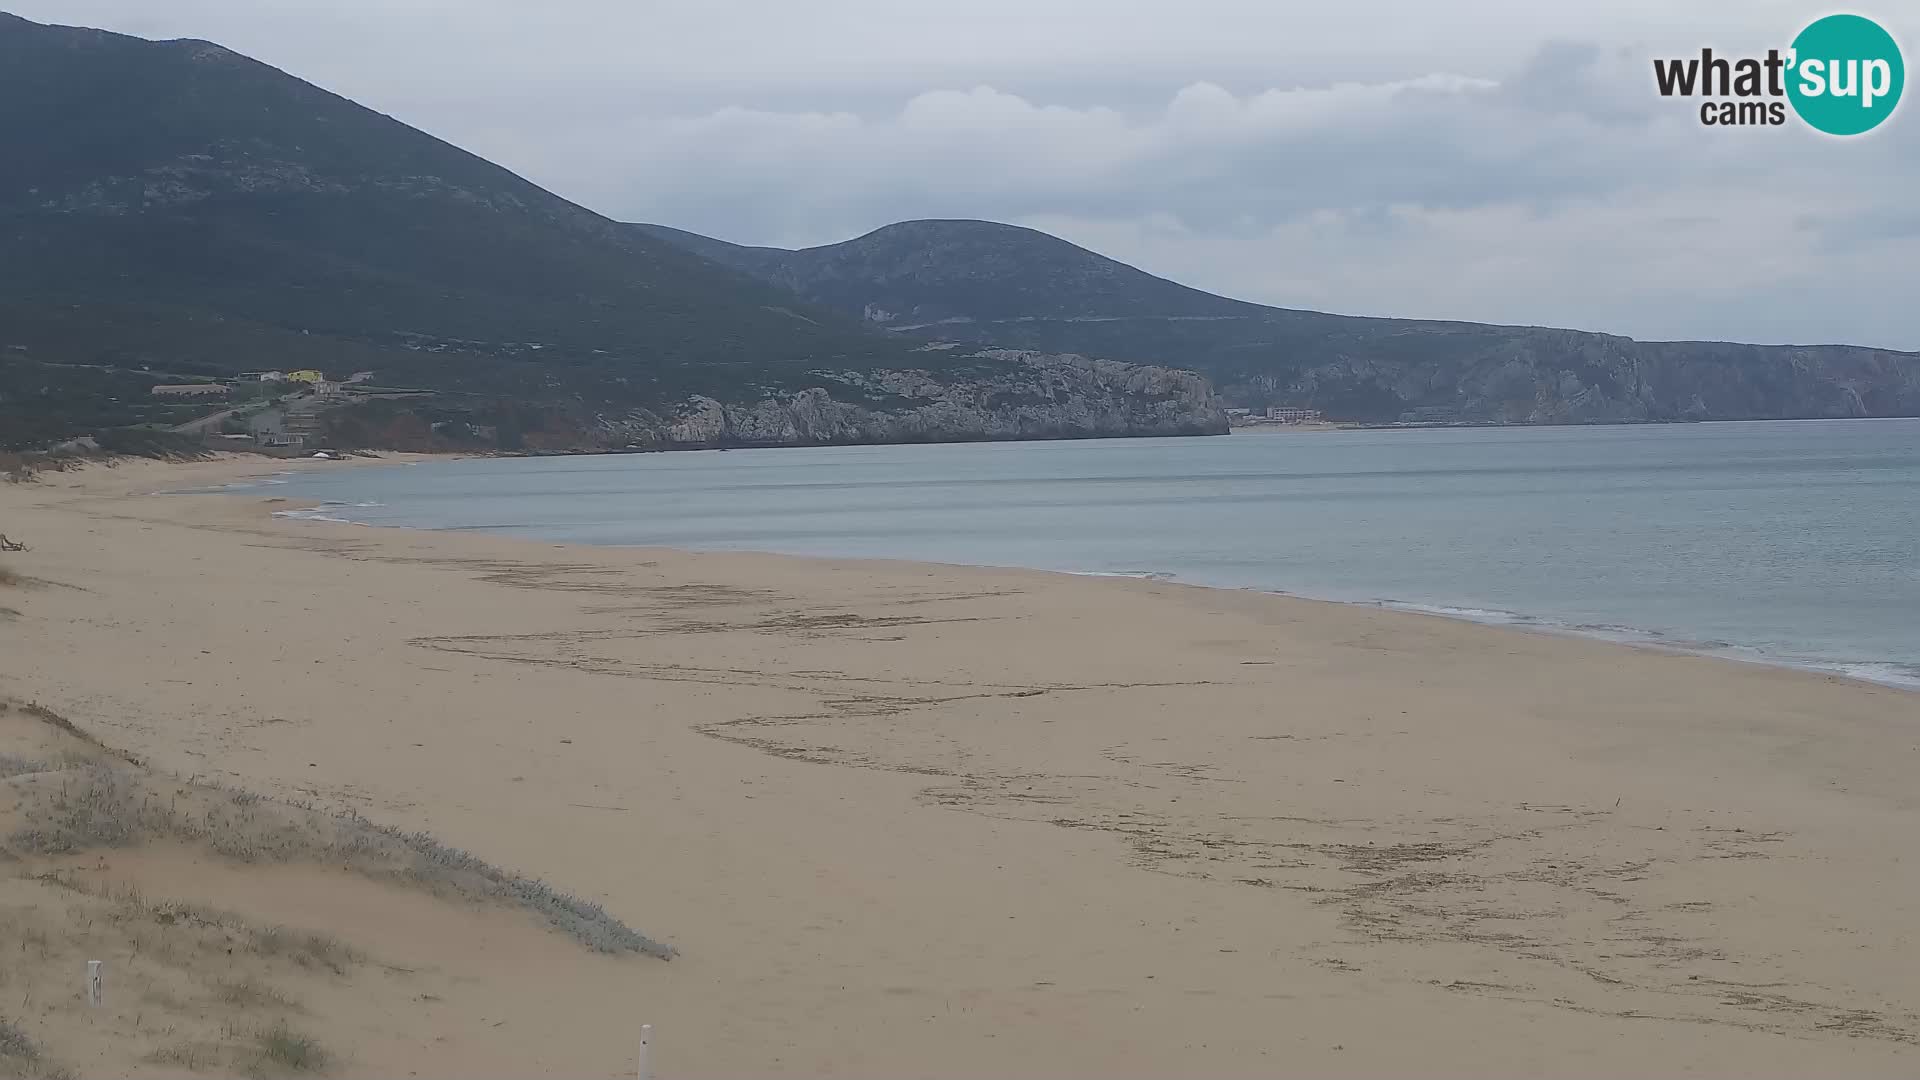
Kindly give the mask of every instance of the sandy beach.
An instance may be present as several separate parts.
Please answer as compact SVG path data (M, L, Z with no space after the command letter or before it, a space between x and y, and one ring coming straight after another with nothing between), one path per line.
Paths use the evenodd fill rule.
M0 560L19 580L0 587L0 696L42 705L155 768L416 829L576 892L681 952L675 960L595 955L508 911L391 912L338 872L132 851L114 858L144 889L321 926L354 942L383 965L353 991L315 989L304 1022L338 1052L334 1075L630 1075L638 1024L654 1024L656 1076L1911 1075L1920 1070L1920 694L1823 676L1353 606L1154 582L930 565L585 547L286 520L270 494L153 495L282 468L253 458L186 464L127 463L0 485L0 530L33 549ZM103 1056L81 1072L190 1073Z

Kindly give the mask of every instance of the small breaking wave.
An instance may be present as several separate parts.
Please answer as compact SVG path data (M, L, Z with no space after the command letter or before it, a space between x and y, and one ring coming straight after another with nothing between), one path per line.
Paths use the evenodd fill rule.
M272 476L250 478L205 486L161 490L149 493L156 495L181 495L224 494L242 491L270 485L285 485L292 474L283 472Z
M369 503L359 503L325 502L314 506L274 511L272 516L294 520L315 521L342 524L356 524L349 519L338 515L339 511L356 507L378 505Z
M1778 661L1762 657L1754 662L1779 665L1836 675L1861 681L1904 689L1920 690L1920 665L1889 662L1840 662L1816 660L1796 660Z
M1825 673L1876 684L1907 689L1920 689L1920 665L1886 661L1852 661L1777 655L1764 650L1722 641L1694 640L1643 628L1606 623L1569 622L1500 609L1430 604L1393 600L1361 601L1366 605L1493 625L1520 628L1768 666Z
M1549 625L1546 620L1522 613L1500 609L1473 607L1461 607L1386 599L1367 601L1357 601L1363 605L1464 620L1491 625L1522 626L1540 626Z

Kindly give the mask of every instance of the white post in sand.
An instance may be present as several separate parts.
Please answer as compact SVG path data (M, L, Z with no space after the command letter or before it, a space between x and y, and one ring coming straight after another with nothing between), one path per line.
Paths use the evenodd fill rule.
M642 1024L640 1031L640 1042L638 1056L638 1068L637 1072L638 1080L652 1080L650 1053L653 1027L649 1024Z
M87 988L88 1004L92 1007L99 1007L102 1003L102 962L95 960L87 962Z

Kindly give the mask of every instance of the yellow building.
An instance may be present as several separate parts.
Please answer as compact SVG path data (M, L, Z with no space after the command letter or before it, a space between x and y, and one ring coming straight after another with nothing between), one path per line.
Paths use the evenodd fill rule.
M324 377L320 371L309 369L290 371L286 376L288 380L313 384L323 381Z

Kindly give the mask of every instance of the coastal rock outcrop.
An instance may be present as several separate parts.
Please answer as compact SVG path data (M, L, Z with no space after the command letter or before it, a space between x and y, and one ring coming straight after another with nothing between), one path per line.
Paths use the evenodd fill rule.
M693 395L671 419L644 410L599 420L607 445L654 447L749 446L1220 434L1227 430L1226 414L1208 381L1190 372L1065 355L993 350L976 355L977 367L946 367L937 378L927 370L815 371L820 385L751 401L723 402L707 395Z

